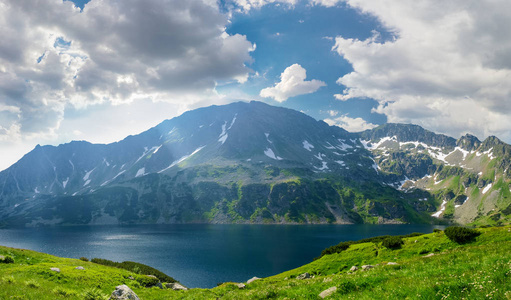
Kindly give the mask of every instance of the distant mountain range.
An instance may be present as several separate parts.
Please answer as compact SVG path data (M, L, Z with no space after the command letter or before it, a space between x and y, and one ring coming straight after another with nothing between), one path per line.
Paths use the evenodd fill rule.
M481 142L470 134L457 139L428 131L416 125L387 124L359 133L351 133L341 128L318 121L300 112L253 101L249 103L240 102L222 106L213 106L190 111L135 136L129 136L122 141L106 145L77 141L57 146L38 146L13 165L0 173L0 226L34 226L78 224L155 223L187 223L192 222L233 223L425 223L448 222L483 224L500 224L511 220L511 147L493 136Z

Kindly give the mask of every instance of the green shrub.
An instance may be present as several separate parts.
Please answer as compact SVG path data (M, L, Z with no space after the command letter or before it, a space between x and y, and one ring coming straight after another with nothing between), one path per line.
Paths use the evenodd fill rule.
M443 231L440 229L434 229L433 232L436 233L440 233Z
M15 278L11 275L9 276L7 276L3 277L1 281L8 284L11 284L15 282Z
M404 243L401 237L397 236L391 236L387 238L386 238L382 241L382 245L387 248L390 249L398 249L402 247L400 246L404 244Z
M149 275L153 275L157 277L159 281L163 282L172 283L177 282L175 279L156 269L146 265L140 263L128 261L121 262L121 263L99 258L94 258L90 261L97 264L99 264L124 269L132 272L138 274Z
M82 294L84 300L106 300L110 297L102 293L102 291L96 288L91 288L87 290Z
M87 262L90 260L88 258L84 257L80 257L79 259L83 261Z
M39 288L40 286L40 285L37 281L33 280L30 280L26 282L26 285L31 288Z
M480 235L480 232L477 231L473 229L462 227L453 226L445 229L445 231L444 231L446 235L450 240L459 244L462 244L467 243L471 241L476 237Z
M14 263L14 261L13 257L12 257L8 255L7 256L1 257L0 258L0 263L4 263L8 264L10 263Z
M61 287L57 287L52 290L52 292L55 294L66 297L76 297L76 292L74 291L68 290Z

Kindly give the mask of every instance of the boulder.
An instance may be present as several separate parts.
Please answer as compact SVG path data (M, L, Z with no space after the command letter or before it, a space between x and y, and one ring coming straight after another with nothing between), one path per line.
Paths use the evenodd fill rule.
M116 288L112 293L109 299L112 300L140 300L140 299L128 286L124 285L120 285L116 287Z
M311 277L309 273L308 272L304 272L306 273L301 274L296 277L297 279L301 279L301 280L310 278Z
M156 276L152 275L145 275L150 278L158 279Z
M331 287L323 291L319 294L319 297L322 298L322 299L327 297L331 295L337 291L337 287L333 286L335 287Z
M354 272L358 270L359 268L356 266L352 266L349 271L352 272Z
M435 255L434 253L429 253L431 254L428 254L422 257L428 258L426 257L431 257Z
M85 270L85 268L81 266L79 266L74 269L81 270Z
M368 270L374 268L374 266L372 265L363 265L362 268L362 270Z
M237 287L240 289L243 289L247 286L245 284L241 283L237 283Z
M184 286L179 283L175 282L176 283L167 283L164 285L168 288L175 290L188 290L188 288Z
M154 286L160 287L158 288L163 289L163 286L161 282L160 281Z
M388 262L387 265L398 265L398 263L394 262Z
M50 268L50 270L55 272L60 273L60 269L58 268Z
M249 284L253 282L254 281L261 279L262 278L254 277L250 279L247 281L247 284Z

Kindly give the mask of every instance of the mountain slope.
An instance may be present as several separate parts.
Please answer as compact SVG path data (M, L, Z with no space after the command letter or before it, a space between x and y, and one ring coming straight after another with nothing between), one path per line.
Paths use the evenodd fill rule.
M52 224L167 223L186 222L325 223L390 223L437 222L439 216L466 223L485 217L485 222L501 222L507 218L506 214L486 216L492 209L505 212L510 202L504 188L509 182L510 147L493 137L481 142L472 136L466 136L457 141L447 136L435 134L415 125L387 124L366 132L352 133L316 120L302 113L253 101L201 108L164 122L144 132L107 145L91 144L83 141L54 146L38 146L10 168L0 173L0 222L6 226L36 226ZM480 197L471 197L467 204L455 210L451 209L477 188L483 189L492 184ZM438 216L434 213L445 207Z

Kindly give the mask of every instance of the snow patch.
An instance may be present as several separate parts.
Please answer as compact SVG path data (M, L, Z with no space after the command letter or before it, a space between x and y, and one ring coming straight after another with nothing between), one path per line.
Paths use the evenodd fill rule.
M89 178L88 181L87 179L83 186L87 186L91 181Z
M482 194L484 194L490 190L492 186L492 183L490 183L482 190Z
M334 161L344 167L345 166L346 166L345 162L343 161Z
M218 141L222 143L222 145L224 144L228 136L226 129L227 123L227 121L226 120L222 126L222 132L219 136L219 137Z
M314 155L314 157L320 160L323 160L323 158L321 157L326 156L321 153L316 154L318 155Z
M170 165L166 168L159 171L157 172L160 173L161 173L169 169L187 159L195 154L205 147L206 146L201 146L192 152L191 154L187 155L186 155L175 161Z
M455 205L455 208L457 208L461 206L466 203L469 199L468 196L463 203L458 205Z
M103 158L103 161L106 165L108 168L110 165L110 163L105 159L107 158Z
M70 160L68 160L72 167L73 171L75 170L75 167L72 161Z
M326 170L328 170L329 169L327 165L327 162L323 161L322 163L322 167L318 167L314 166L315 169L316 167L316 169L321 171Z
M62 182L63 188L65 189L68 182L69 182L69 178L68 176L66 180Z
M283 159L279 157L275 155L275 154L272 149L268 148L264 151L264 153L265 155L273 159L277 160L281 160Z
M274 143L270 140L269 139L269 133L264 133L266 137L266 140L270 143Z
M149 147L144 147L144 151L142 155L135 161L135 164L148 154L150 153L148 152L154 151L157 147L155 146L150 149L147 148Z
M230 130L234 124L236 120L237 116L237 112L233 118L233 120L232 120L230 125L227 130Z
M442 200L444 201L442 202L440 210L436 212L433 214L431 215L434 217L439 218L440 216L445 210L447 202L446 200Z
M332 143L326 142L328 145L329 146L324 146L325 148L330 150L337 149L332 145L330 144Z
M141 168L137 171L137 172L135 176L136 177L138 177L146 175L145 172L145 167Z
M315 147L311 144L306 140L305 140L301 143L303 143L303 148L304 148L309 151L313 151L310 149L312 149Z
M157 153L162 146L162 145L158 146L153 152L153 154Z
M90 178L89 177L91 174L95 169L96 168L92 169L93 170L87 172L86 170L86 173L83 178L84 181L86 181Z
M41 192L37 189L39 188L37 186L34 190L34 191L36 194Z
M397 142L397 137L395 136L391 137L385 137L381 138L378 142L372 143L371 141L367 140L360 140L360 141L364 147L365 148L369 150L373 150L376 149L385 142L388 141L393 141ZM369 145L370 143L370 147Z
M348 144L344 143L344 140L340 139L338 139L338 140L340 144L336 146L336 148L342 151L348 151L346 150L350 149L354 147Z
M217 140L222 143L222 145L224 144L228 137L228 136L227 132L226 134L222 136Z

